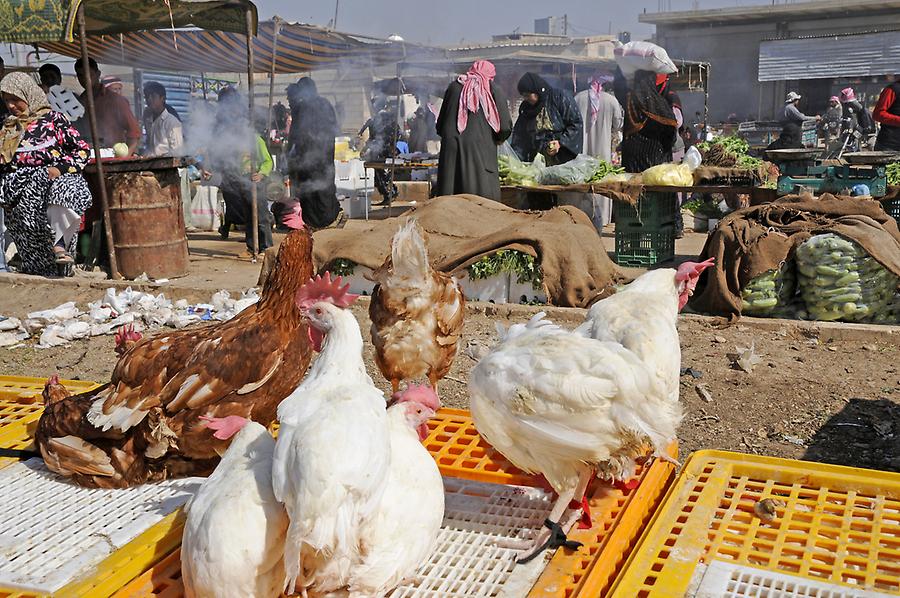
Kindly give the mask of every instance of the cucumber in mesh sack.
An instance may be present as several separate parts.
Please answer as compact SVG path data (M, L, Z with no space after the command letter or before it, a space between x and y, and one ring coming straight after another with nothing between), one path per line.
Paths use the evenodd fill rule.
M877 322L892 317L892 306L897 287L898 279L871 257L858 244L831 233L812 237L797 248L796 255L799 293L804 302L807 314L811 319L827 321L840 320L855 322Z
M742 314L754 316L770 316L785 313L785 308L790 305L796 289L796 275L792 266L789 262L783 262L780 268L766 271L749 281L741 291L742 303Z

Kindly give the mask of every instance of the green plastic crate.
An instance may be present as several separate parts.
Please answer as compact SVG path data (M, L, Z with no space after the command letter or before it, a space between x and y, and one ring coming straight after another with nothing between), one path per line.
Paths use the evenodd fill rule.
M664 226L659 228L643 227L620 228L618 224L615 233L615 260L617 264L630 267L647 267L673 259L675 254L675 229L673 225Z
M675 192L654 192L644 191L638 199L637 205L633 205L620 201L614 201L614 214L616 223L624 225L636 225L654 227L658 228L676 222L677 198Z
M892 200L882 201L882 206L885 212L890 216L900 223L900 197L899 197Z

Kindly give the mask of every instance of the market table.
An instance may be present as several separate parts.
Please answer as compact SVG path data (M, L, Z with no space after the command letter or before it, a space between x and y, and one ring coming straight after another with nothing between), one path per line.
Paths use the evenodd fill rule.
M110 219L115 241L114 247L119 271L124 278L133 279L144 274L154 279L184 276L188 273L188 252L179 169L187 165L187 159L178 157L158 157L152 158L131 157L127 158L102 158L110 207ZM93 196L99 198L99 184L95 159L85 167L85 174ZM86 224L101 221L99 205L94 205L85 215ZM91 254L99 255L99 237L93 234Z

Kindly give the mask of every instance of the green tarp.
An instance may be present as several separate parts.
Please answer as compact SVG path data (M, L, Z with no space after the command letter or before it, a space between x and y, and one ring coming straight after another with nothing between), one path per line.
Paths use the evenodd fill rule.
M253 14L253 34L256 33L256 7L247 0L136 0L0 0L0 42L21 43L72 41L77 30L76 17L79 5L84 2L86 30L92 36L147 30L194 26L206 29L240 33L247 33L246 11L249 7Z

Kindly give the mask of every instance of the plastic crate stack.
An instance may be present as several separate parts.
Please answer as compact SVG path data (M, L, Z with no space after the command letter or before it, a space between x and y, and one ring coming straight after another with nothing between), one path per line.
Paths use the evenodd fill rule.
M899 222L900 222L900 197L890 200L882 201L882 206L885 212L890 216Z
M615 260L617 264L629 267L647 267L673 259L675 254L675 221L677 205L676 193L670 192L657 192L643 191L636 205L618 201L614 202L615 230Z

